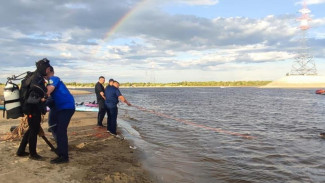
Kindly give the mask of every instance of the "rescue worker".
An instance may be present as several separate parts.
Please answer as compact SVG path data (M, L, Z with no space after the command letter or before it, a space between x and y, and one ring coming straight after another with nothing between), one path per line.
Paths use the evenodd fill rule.
M114 81L113 84L114 85L110 87L106 87L105 92L106 99L105 102L106 108L109 116L107 119L107 132L108 132L116 136L117 134L116 130L117 128L117 120L118 110L117 105L119 102L119 100L125 103L129 106L131 106L131 105L125 98L121 93L119 89L119 83L116 81Z
M23 112L27 115L29 128L25 133L20 143L19 147L17 151L17 156L29 156L30 159L39 160L43 158L36 152L37 140L37 136L40 130L41 115L46 113L46 108L44 104L47 90L45 84L45 80L44 78L47 74L48 71L49 73L50 61L45 58L36 62L36 70L31 77L30 87L29 88L28 95L23 103ZM29 145L29 153L25 151L27 144Z
M47 87L47 95L52 97L54 101L55 113L55 118L56 124L56 128L52 129L56 135L57 147L58 157L51 160L50 163L60 164L61 163L65 163L69 162L68 147L68 142L67 129L71 119L75 111L75 103L74 98L70 92L60 78L54 75L54 71L53 67L50 67L50 71L47 76L49 80Z
M105 127L104 126L102 123L102 122L104 118L106 113L105 102L106 99L104 93L104 88L103 84L105 83L105 78L102 76L100 76L98 81L95 86L95 90L98 106L99 111L98 112L97 122L97 126L101 127Z

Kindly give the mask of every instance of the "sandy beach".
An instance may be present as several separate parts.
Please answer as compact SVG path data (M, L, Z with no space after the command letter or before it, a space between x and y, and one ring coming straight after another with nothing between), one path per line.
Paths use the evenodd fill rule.
M98 182L117 183L138 182L140 183L153 182L153 178L144 170L138 158L140 154L139 150L131 148L128 141L113 137L107 133L105 128L98 128L96 125L97 112L76 112L72 118L68 130L70 162L65 164L50 164L50 160L56 157L55 153L51 151L49 147L42 138L38 138L37 152L43 157L42 161L31 160L27 157L17 157L15 154L20 143L20 139L9 141L2 140L9 132L10 127L19 125L21 119L4 119L1 114L0 121L0 157L1 161L0 168L0 182L46 182L50 183L67 182L79 183ZM42 126L49 141L55 146L56 145L51 135L47 130L48 126L47 121L47 115L45 115ZM27 146L26 151L29 151Z

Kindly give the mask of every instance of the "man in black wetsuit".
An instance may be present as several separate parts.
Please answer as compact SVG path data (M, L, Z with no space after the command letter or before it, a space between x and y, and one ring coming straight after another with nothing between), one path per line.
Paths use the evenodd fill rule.
M36 151L37 141L37 136L40 129L41 115L46 113L46 108L44 104L47 90L45 85L45 81L44 77L50 69L50 64L48 59L45 58L36 62L37 70L30 76L29 85L29 90L24 101L22 106L24 114L26 114L28 118L28 122L29 128L25 133L22 139L19 147L17 151L17 156L25 156L29 155L30 159L39 160L43 157L39 156ZM29 153L25 152L27 144L29 144Z
M103 120L105 116L106 112L105 101L106 99L104 93L104 88L103 84L105 83L105 78L102 76L100 76L98 81L95 86L95 90L98 106L99 112L98 110L97 126L101 127L105 127L104 126L102 123Z

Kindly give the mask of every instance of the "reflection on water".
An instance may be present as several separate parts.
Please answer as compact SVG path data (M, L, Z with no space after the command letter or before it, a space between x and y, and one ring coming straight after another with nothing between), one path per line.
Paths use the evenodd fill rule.
M247 139L213 131L141 111L133 107L128 107L124 105L120 105L119 115L139 133L142 142L137 144L146 154L145 165L162 182L309 182L325 182L325 139L319 138L318 134L325 129L324 111L325 96L314 94L314 90L241 88L151 88L145 89L131 88L120 90L131 103L180 119L186 120L209 127L255 136L255 139ZM94 101L94 95L76 97L76 101Z

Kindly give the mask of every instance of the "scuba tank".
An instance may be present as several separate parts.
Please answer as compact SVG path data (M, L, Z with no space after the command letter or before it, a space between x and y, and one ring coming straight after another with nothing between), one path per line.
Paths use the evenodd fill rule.
M20 100L20 94L18 85L9 80L6 84L4 90L4 105L6 113L7 119L11 118L14 119L18 118L23 116ZM5 115L3 112L3 116Z

